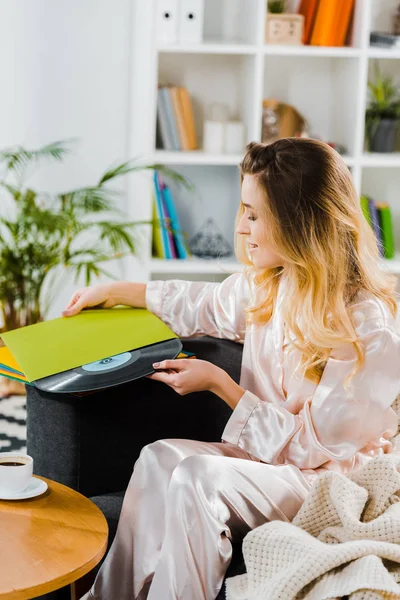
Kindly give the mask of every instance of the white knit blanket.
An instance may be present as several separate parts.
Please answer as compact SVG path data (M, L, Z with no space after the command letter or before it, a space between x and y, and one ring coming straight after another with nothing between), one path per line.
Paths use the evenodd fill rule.
M384 600L400 599L400 454L377 456L359 470L345 476L339 473L327 472L320 475L311 488L307 497L292 523L273 521L259 527L248 533L243 542L243 553L248 573L227 579L226 600L335 600L345 597L351 600Z

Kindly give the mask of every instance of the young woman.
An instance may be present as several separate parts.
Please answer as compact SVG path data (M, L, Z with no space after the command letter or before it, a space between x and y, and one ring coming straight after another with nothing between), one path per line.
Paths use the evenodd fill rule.
M233 409L219 444L185 440L161 440L144 447L134 469L124 500L116 538L87 598L99 600L210 600L216 598L231 558L231 542L241 540L248 531L272 519L293 520L317 475L327 469L347 473L379 454L392 452L391 437L397 432L397 418L391 406L400 389L400 337L396 327L396 278L379 268L379 253L374 234L362 214L349 171L340 156L326 144L310 139L288 138L267 146L251 142L241 164L241 199L236 226L237 256L248 268L220 283L171 281L143 284L123 282L86 288L75 293L64 314L73 315L86 307L100 305L107 307L122 304L148 308L166 322L180 337L209 335L244 343L241 380L238 386L221 368L202 360L172 360L156 364L153 379L166 383L180 395L210 389Z

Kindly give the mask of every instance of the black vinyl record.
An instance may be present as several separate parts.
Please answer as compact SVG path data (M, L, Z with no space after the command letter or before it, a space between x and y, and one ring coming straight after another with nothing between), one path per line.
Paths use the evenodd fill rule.
M87 392L119 385L145 376L154 373L153 363L176 358L182 350L182 342L176 338L112 356L43 378L38 379L32 382L39 390L55 393L68 393Z

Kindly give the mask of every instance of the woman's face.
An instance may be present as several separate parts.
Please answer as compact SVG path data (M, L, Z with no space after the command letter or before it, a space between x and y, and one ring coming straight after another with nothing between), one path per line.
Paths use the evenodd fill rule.
M255 268L262 269L272 268L284 265L283 260L273 251L268 241L268 229L266 219L263 215L262 205L265 201L263 193L257 184L255 177L251 175L245 175L243 179L241 193L241 200L244 211L237 225L236 233L245 236L245 240L248 255Z

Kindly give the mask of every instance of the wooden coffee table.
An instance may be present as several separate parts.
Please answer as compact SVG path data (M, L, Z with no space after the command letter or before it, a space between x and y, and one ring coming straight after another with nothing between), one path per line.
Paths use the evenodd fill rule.
M48 483L48 490L42 495L31 499L10 501L0 500L0 599L15 600L31 599L71 584L71 599L79 598L77 581L92 570L100 561L106 552L108 535L108 527L106 519L98 507L90 500L66 486L45 478L41 478ZM79 594L85 593L90 586L86 589L79 590Z

